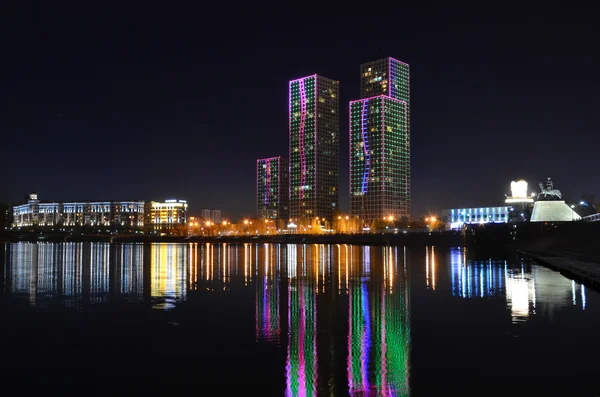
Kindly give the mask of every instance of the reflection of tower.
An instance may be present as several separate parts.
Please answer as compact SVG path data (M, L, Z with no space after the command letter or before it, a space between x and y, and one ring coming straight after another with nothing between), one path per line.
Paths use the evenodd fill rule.
M269 244L265 244L264 255L264 266L258 266L258 273L257 282L255 282L256 290L256 339L275 342L279 343L280 333L279 289L277 266L277 258L274 254L273 245Z
M409 361L410 341L408 289L405 267L398 262L398 248L386 247L378 250L376 256L382 251L383 260L376 260L383 265L371 279L356 276L349 284L348 383L350 395L409 396ZM373 284L373 292L369 294L368 283ZM364 259L370 262L370 256L365 255ZM370 268L366 262L363 267Z
M317 351L316 347L317 319L316 293L314 279L307 268L306 257L306 246L303 245L301 266L297 260L297 256L288 255L288 349L286 368L286 396L317 396ZM289 271L293 264L289 261L295 262L297 270L293 273Z
M161 243L159 244L151 244L151 251L150 255L151 261L151 298L156 301L152 307L167 310L174 307L177 301L185 299L187 290L187 284L186 279L187 273L185 269L187 256L186 251L187 246L176 244Z

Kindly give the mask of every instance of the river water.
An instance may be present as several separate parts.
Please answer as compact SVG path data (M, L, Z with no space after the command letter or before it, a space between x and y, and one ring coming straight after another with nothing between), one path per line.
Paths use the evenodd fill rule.
M344 245L199 244L17 243L0 248L4 289L0 304L3 377L18 395L168 395L181 392L206 396L252 395L269 396L408 396L467 395L600 396L600 294L541 266L515 256L491 257L462 248L368 247Z

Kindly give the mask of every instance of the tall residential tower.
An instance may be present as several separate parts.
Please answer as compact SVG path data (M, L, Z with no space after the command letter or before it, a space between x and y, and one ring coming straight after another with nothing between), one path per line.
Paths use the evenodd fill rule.
M290 173L289 177L290 217L294 219L306 219L321 217L332 221L334 212L338 209L339 145L339 82L316 75L289 81L289 117Z
M410 217L410 108L409 65L390 57L366 63L361 65L361 99L349 102L350 116L349 124L350 136L350 202L352 215L358 216L366 222L392 218Z
M289 194L288 183L288 163L286 158L280 156L276 157L257 159L257 217L260 219L280 219L287 221L289 216L288 207L288 198Z

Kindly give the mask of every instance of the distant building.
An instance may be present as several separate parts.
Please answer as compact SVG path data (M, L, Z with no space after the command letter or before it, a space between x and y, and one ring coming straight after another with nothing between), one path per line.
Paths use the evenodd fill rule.
M288 163L286 158L280 156L276 157L257 159L257 215L258 219L282 219L287 221L289 217L289 213L288 204L289 200L288 175Z
M508 223L511 215L512 207L504 206L499 207L491 207L469 208L446 209L442 210L441 213L442 220L446 223L448 229L460 229L465 224L476 224L499 223Z
M13 207L13 217L12 226L17 228L26 227L61 227L70 228L78 226L105 227L113 230L122 228L137 229L144 226L144 201L113 201L49 202L39 200L37 193L31 193L26 204L17 205Z
M201 216L204 220L205 221L209 221L215 223L221 223L222 219L221 210L215 209L202 209L201 212Z
M146 232L152 234L170 234L179 235L187 233L187 201L172 199L161 202L152 201L145 204L145 223L144 227Z
M221 210L211 210L211 219L213 223L221 223Z
M391 216L397 219L410 216L410 76L409 65L393 58L389 57L361 65L361 99L349 102L350 122L350 203L352 215L357 216L369 223L375 220L381 220Z
M334 213L339 209L339 82L315 74L294 80L289 82L289 151L290 173L289 178L290 192L289 205L290 217L296 219L308 219L321 216L332 222Z
M9 205L4 204L0 203L0 230L4 230L8 229L11 225L11 223L12 213Z

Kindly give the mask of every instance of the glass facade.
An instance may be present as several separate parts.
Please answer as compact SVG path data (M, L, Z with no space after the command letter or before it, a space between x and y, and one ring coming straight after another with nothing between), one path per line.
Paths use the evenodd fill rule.
M314 217L323 217L331 221L338 206L338 189L339 167L338 163L339 129L339 82L316 75L294 80L289 82L289 138L290 151L289 197L290 217L296 219L306 219Z
M285 220L289 219L288 202L289 191L288 186L288 160L280 156L278 157L265 158L257 160L257 217L260 219L281 219Z
M410 107L409 68L407 64L391 58L385 58L361 65L361 93L362 99L350 102L350 202L352 215L359 217L367 222L391 216L397 219L410 216Z

